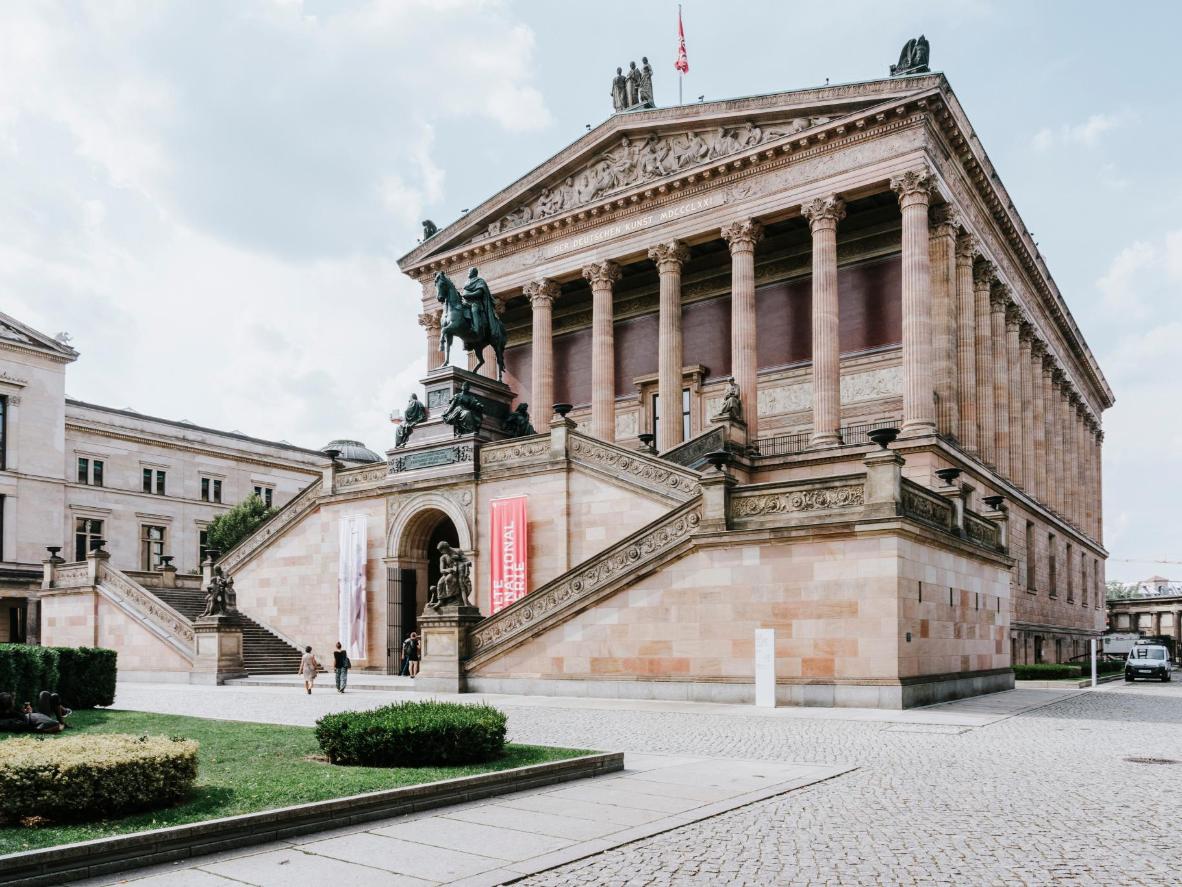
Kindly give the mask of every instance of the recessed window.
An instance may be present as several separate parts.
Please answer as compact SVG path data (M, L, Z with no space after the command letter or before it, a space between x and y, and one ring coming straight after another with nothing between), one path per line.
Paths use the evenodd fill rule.
M206 551L208 547L208 529L202 527L199 531L199 540L197 561L199 566L205 559L206 555Z
M222 503L222 481L215 478L201 477L201 500L218 503Z
M682 389L682 440L688 440L690 436L690 389ZM660 394L652 394L652 400L653 434L659 437L660 406Z
M1036 587L1036 562L1035 539L1035 528L1033 522L1026 521L1026 586L1028 591L1034 591Z
M1065 565L1065 570L1067 577L1067 602L1074 602L1074 575L1072 571L1072 558L1073 550L1072 546L1069 542L1066 546Z
M6 470L7 428L8 406L8 396L4 395L0 395L0 470Z
M258 485L254 485L254 494L263 500L264 504L268 507L271 507L273 502L273 488L268 486Z
M1057 582L1056 536L1052 533L1047 536L1048 554L1048 567L1049 571L1048 590L1051 597L1057 596L1058 591Z
M143 468L142 483L143 492L151 494L162 495L166 495L166 472L158 469Z
M164 549L166 538L166 527L160 526L142 525L141 530L141 570L147 571L154 570L161 565L160 557L164 555Z
M75 561L84 560L90 551L98 548L103 539L103 520L91 518L75 518Z
M103 486L104 470L104 464L103 460L78 457L77 462L77 483L96 486Z

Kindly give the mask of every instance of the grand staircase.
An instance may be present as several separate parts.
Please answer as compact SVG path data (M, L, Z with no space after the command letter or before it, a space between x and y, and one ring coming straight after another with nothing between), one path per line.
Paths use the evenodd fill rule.
M239 614L243 637L243 658L246 671L250 675L296 674L301 656L299 650L240 612ZM204 609L204 593L198 588L160 588L151 588L153 594L192 622L200 616Z

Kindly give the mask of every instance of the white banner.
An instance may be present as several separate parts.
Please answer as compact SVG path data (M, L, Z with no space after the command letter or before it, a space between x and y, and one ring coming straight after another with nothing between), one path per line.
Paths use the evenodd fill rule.
M355 515L340 519L339 526L338 604L339 639L351 659L365 659L367 646L367 609L366 586L367 542L367 516Z

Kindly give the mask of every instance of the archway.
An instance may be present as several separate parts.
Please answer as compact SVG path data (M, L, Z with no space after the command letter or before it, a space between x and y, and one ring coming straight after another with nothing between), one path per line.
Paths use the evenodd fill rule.
M428 505L417 510L397 522L391 537L391 551L393 555L388 561L387 588L387 672L398 674L402 664L401 644L412 631L418 631L418 620L427 602L430 587L438 582L439 572L437 547L441 541L462 548L461 530L449 514L440 508Z

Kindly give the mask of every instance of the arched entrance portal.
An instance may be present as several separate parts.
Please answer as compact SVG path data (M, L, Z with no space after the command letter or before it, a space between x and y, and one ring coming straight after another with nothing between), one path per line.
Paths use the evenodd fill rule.
M441 541L463 549L457 526L450 516L439 508L426 507L415 513L399 527L391 548L395 555L388 561L387 590L387 673L398 674L402 665L401 645L410 632L418 630L418 620L428 600L429 588L438 582L439 572L437 547Z

